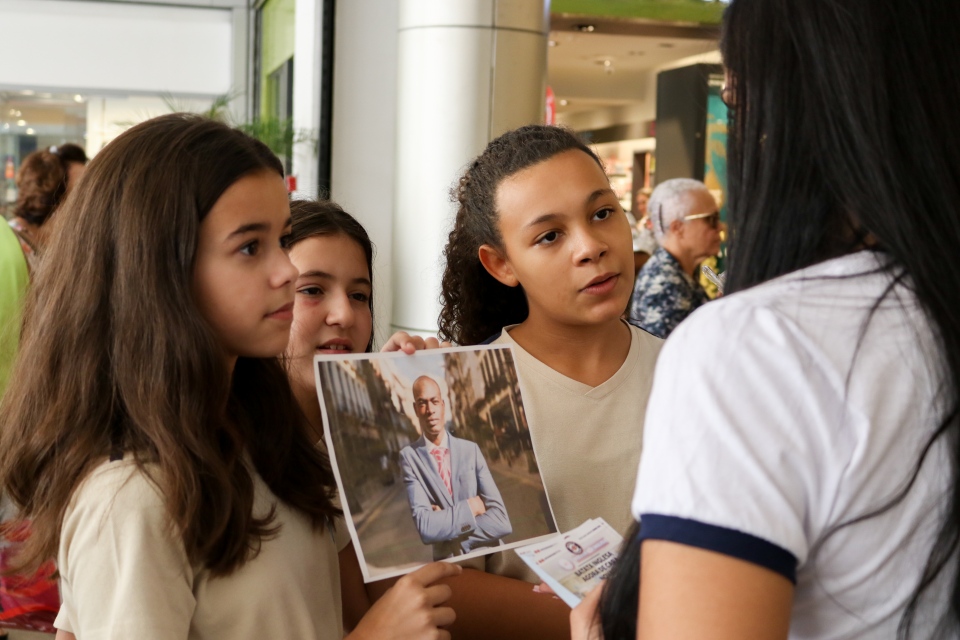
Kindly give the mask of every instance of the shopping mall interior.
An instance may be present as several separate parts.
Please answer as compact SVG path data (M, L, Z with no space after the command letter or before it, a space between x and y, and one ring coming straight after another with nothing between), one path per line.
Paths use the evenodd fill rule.
M0 0L0 18L10 63L0 67L0 204L7 214L17 195L14 178L22 158L37 149L68 142L81 143L92 157L121 132L140 121L177 110L205 113L245 128L267 142L284 161L296 195L327 195L354 213L369 229L376 248L377 338L382 341L394 328L428 333L435 329L440 252L453 212L448 193L465 163L502 131L532 122L558 123L574 129L594 145L626 210L631 210L634 197L666 177L688 176L704 180L721 202L726 114L719 102L718 25L725 3L711 0L131 0ZM658 147L679 150L680 157L658 156Z

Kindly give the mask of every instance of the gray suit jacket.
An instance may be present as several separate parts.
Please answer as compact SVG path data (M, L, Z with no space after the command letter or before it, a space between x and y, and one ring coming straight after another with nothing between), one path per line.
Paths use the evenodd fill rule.
M400 453L403 476L413 519L423 543L433 545L434 560L463 554L480 547L501 545L501 539L513 531L500 493L478 446L471 441L453 437L447 433L450 453L453 493L452 497L435 469L433 460L423 437L402 449ZM486 512L474 518L467 500L478 495L485 505ZM433 510L433 505L440 507L439 511Z

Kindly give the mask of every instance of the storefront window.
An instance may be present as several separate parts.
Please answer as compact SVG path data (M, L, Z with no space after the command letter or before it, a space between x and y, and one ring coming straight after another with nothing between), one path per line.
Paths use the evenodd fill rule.
M69 142L80 145L91 158L118 135L135 124L157 116L178 111L205 113L211 109L211 100L170 95L139 96L50 93L28 90L0 92L0 192L0 214L8 218L17 199L15 176L24 158L34 151Z
M36 150L69 142L85 145L87 110L84 95L41 93L30 90L18 91L0 92L0 160L3 168L0 174L0 205L5 215L16 200L17 195L15 176L23 158Z
M288 119L292 117L292 85L293 59L295 44L295 0L267 0L260 9L258 17L259 61L258 84L259 108L258 112L261 119Z

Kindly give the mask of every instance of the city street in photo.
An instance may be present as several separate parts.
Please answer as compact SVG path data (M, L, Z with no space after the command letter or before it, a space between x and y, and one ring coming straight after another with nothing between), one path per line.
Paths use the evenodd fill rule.
M317 387L324 420L325 439L339 487L345 517L366 582L404 574L434 560L456 560L502 551L534 542L557 531L545 492L522 403L512 351L508 346L479 346L426 350L410 355L400 353L315 356Z

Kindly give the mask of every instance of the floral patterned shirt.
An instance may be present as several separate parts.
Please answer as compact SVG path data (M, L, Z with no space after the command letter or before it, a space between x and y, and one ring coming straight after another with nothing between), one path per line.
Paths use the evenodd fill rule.
M709 299L704 290L699 283L683 270L678 260L663 248L659 246L638 274L629 306L629 322L658 337L665 338L675 329L678 324Z

